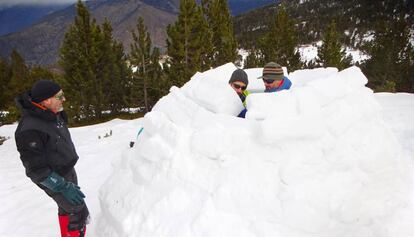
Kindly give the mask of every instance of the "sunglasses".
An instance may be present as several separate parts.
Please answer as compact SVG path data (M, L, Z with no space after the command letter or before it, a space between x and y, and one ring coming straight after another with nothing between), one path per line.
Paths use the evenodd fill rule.
M60 101L64 99L65 97L63 91L62 93L55 95L55 99L60 100Z
M276 80L272 79L263 79L263 82L267 84L271 84Z
M236 89L240 89L244 91L245 89L246 91L247 86L242 86L237 84L233 84L233 87Z

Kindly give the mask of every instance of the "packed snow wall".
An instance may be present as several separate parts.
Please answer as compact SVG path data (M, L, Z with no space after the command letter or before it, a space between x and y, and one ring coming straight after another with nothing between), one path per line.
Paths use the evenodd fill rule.
M227 64L204 73L198 73L181 88L173 87L142 120L143 132L138 136L134 147L125 151L123 157L114 162L114 171L100 191L102 214L97 224L101 236L120 237L154 237L158 236L197 237L237 236L242 237L264 236L303 237L374 237L397 236L398 212L406 206L410 194L406 168L407 160L394 136L380 116L380 107L374 99L372 91L364 86L368 81L357 66L339 72L334 68L295 71L288 76L294 84L290 90L276 93L259 93L263 89L262 81L257 79L262 69L247 69L250 83L248 88L255 92L248 96L246 120L236 117L243 107L237 95L227 83L232 72L236 67L232 64Z

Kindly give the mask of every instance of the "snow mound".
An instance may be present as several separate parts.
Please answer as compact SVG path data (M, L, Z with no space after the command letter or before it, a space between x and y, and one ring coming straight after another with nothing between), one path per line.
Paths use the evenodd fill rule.
M234 64L227 64L204 73L198 73L181 88L173 87L144 118L144 132L137 138L135 147L124 152L123 157L114 163L114 171L100 192L102 211L98 226L102 236L132 237L137 236L151 237L162 236L192 237L197 236L242 236L326 237L345 236L354 237L395 236L395 214L407 205L409 189L406 166L407 161L395 137L384 123L380 113L380 107L374 99L372 91L365 87L367 80L358 67L352 67L339 72L334 68L295 71L288 76L294 82L291 90L274 93L252 93L247 100L248 113L245 120L235 117L243 107L238 97L226 82L235 68ZM262 69L249 69L250 89L257 92L262 86L257 78Z

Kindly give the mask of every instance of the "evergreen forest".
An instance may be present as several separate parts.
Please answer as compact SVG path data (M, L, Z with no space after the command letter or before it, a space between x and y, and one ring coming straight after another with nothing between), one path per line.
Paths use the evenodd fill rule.
M181 0L177 21L166 28L167 36L166 49L161 49L154 46L143 18L139 17L136 21L135 28L131 30L133 40L128 55L122 44L114 39L110 20L99 25L83 2L78 1L75 19L67 31L60 49L58 70L37 66L29 66L15 49L8 58L0 58L0 124L15 122L19 118L19 113L14 103L15 96L29 90L32 84L39 79L51 79L56 81L63 87L68 99L65 106L73 126L99 122L121 116L140 116L149 111L160 98L168 93L170 86L182 86L198 71L203 71L230 62L240 65L244 63L244 68L261 67L267 62L274 61L286 67L291 71L317 67L336 67L341 70L354 64L360 67L369 80L368 86L375 91L402 92L414 93L413 5L408 0L387 0L371 1L355 0L345 1L311 0L303 1L297 0L283 1L234 17L230 13L227 0ZM318 48L318 59L310 62L303 62L297 49L300 45L313 44L319 41L323 42ZM345 47L357 49L369 55L368 59L359 63L354 63L350 57L346 55ZM243 63L238 51L242 48L250 53Z

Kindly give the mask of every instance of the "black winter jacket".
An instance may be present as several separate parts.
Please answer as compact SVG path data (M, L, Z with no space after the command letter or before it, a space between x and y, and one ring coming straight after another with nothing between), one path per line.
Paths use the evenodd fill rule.
M67 117L65 112L63 111L56 114L49 110L43 110L31 103L29 92L16 98L16 103L22 111L22 116L15 133L16 146L20 153L20 157L26 170L26 175L34 182L38 184L46 178L53 171L63 176L73 169L78 159L78 157L67 126Z

